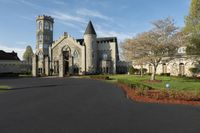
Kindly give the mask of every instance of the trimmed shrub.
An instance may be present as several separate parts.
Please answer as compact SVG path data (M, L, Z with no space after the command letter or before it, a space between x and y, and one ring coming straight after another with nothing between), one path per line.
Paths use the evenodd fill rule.
M140 70L133 67L130 67L129 70L129 74L134 75L132 74L137 74L139 71Z
M161 73L160 76L170 76L170 73Z
M131 88L134 89L138 89L149 90L153 90L153 88L152 87L138 82L134 83L130 82L125 79L119 79L118 82L119 83L127 85Z
M146 75L152 75L152 73L146 73Z
M189 70L192 74L194 77L200 72L198 68L190 68Z
M186 77L186 75L178 74L178 77Z
M147 73L148 70L145 68L142 69L143 74ZM141 68L139 71L141 75Z
M14 73L10 72L12 73L0 73L0 77L18 77L20 75L18 73Z
M110 79L109 76L103 75L91 75L90 78L95 79L108 80Z

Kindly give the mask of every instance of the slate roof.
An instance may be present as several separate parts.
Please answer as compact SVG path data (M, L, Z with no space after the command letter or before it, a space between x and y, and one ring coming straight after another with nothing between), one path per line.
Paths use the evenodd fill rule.
M115 37L105 37L101 38L97 38L97 41L106 41L113 42L117 42L117 38Z
M96 34L95 30L91 21L90 20L87 26L86 30L84 34L92 34L96 35Z
M97 38L97 43L98 43L102 41L116 42L117 44L117 38L115 37L104 37L102 38ZM81 44L79 45L84 45L84 39L77 39L77 41Z
M10 53L8 53L2 50L0 50L0 60L13 60L20 61L19 57L18 59L17 53L14 52L14 51Z

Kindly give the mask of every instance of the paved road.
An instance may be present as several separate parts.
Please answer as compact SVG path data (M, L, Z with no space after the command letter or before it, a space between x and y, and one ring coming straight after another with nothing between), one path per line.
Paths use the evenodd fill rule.
M107 83L86 79L63 79L55 78L51 79L45 78L29 78L25 79L0 79L0 84L11 85L14 89L7 92L0 92L0 133L200 133L200 107L187 106L181 105L163 105L153 104L137 103L126 99L122 91L117 87Z

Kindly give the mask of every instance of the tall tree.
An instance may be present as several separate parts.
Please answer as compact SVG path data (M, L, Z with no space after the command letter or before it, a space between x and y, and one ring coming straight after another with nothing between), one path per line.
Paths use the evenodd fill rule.
M198 57L195 59L199 59L200 55L200 0L192 0L190 8L190 10L189 14L186 18L186 22L185 20L186 25L184 30L189 36L188 38L189 44L186 51L188 55L193 55L194 57Z
M24 62L25 60L28 64L32 64L32 60L33 52L32 48L29 44L26 48L26 50L23 55Z
M168 61L172 59L177 52L177 50L179 46L178 44L180 44L179 39L177 39L178 35L178 29L175 25L173 19L169 18L165 19L156 21L152 23L153 25L153 29L147 32L145 32L136 36L135 38L131 39L132 41L129 40L128 43L125 43L126 49L130 53L132 53L129 58L131 58L131 56L135 63L136 62L141 65L145 63L147 64L151 64L154 68L154 70L151 76L151 80L155 80L155 76L157 71L157 68L160 63L165 60Z
M195 31L200 29L199 25L200 27L200 0L192 0L191 4L190 9L189 15L187 16L185 21L186 25L185 27L185 31L190 33L193 32L197 32Z

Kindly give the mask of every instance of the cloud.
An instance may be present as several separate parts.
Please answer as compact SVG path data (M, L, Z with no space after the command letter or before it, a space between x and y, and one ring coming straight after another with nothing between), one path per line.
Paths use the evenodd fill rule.
M31 8L38 9L36 10L42 9L42 7L34 3L27 0L19 0L19 2L23 4L31 7Z
M113 20L109 17L104 15L97 11L87 9L85 8L81 8L83 9L79 9L75 12L79 15L81 15L85 16L94 17L106 20Z
M97 35L101 37L111 37L109 36L117 37L119 42L120 42L127 38L131 38L135 35L132 33L127 33L118 31L110 30L106 30L106 28L105 28L100 25L96 25L96 27Z
M72 22L87 23L85 19L78 16L72 15L58 11L55 11L51 13L51 16L61 21L66 23L67 22L71 21Z
M18 56L22 61L23 58L23 53L25 52L25 48L15 48L17 47L13 48L15 47L10 47L3 44L0 44L0 50L2 50L6 52L10 52L14 51L17 52Z
M18 16L21 18L28 21L34 21L34 17L21 16Z
M55 0L57 1L52 1L52 3L59 5L63 5L67 4L63 1L61 1Z

